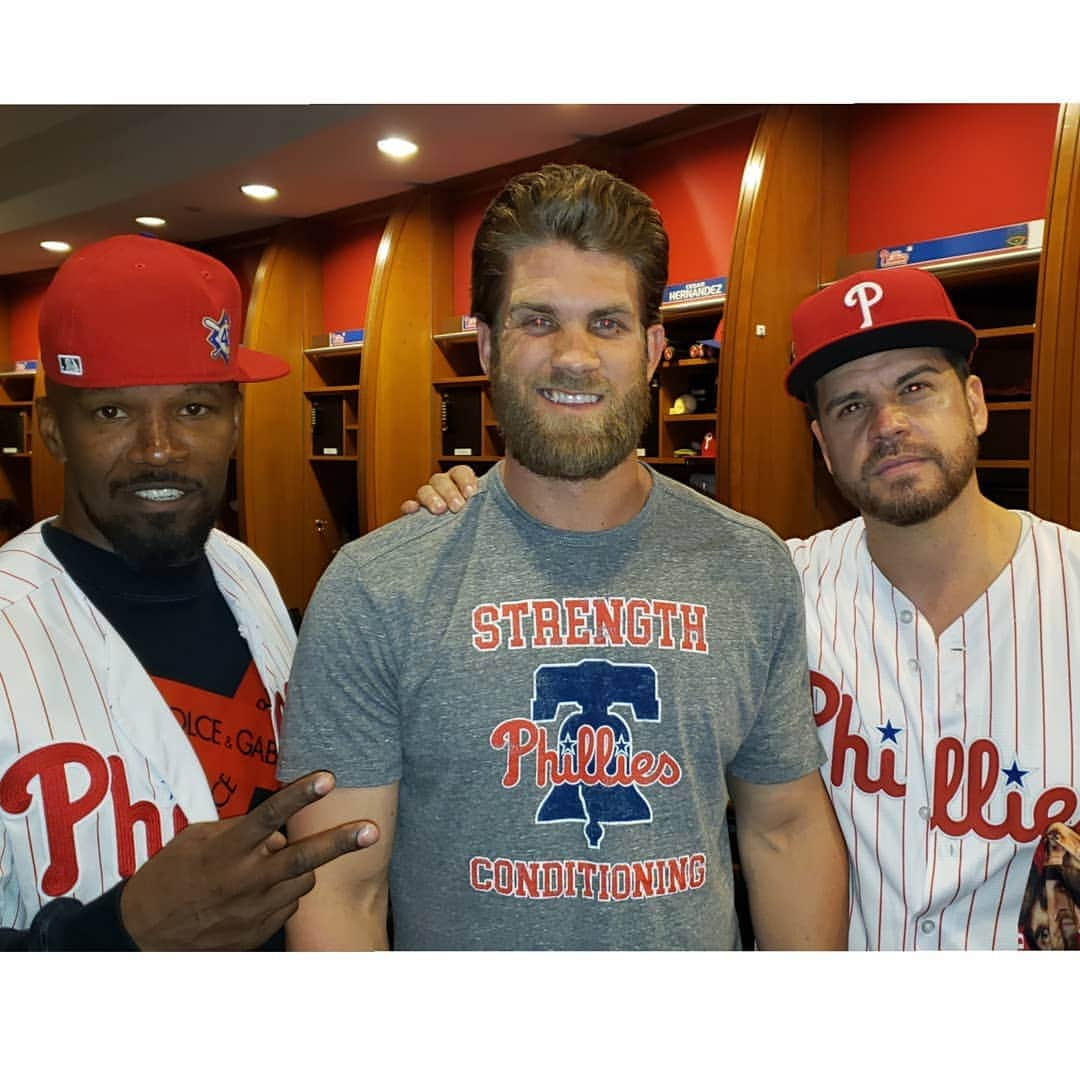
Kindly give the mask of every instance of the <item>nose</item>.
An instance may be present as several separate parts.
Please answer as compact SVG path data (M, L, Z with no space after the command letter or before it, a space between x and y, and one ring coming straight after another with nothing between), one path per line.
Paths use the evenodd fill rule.
M890 400L877 405L871 418L870 433L873 437L883 439L892 438L907 431L909 427L909 422L906 410L902 405L894 400Z
M583 328L570 326L562 328L558 336L552 363L552 367L578 375L586 375L598 369L600 361L595 342L590 334Z
M184 460L188 452L176 420L167 409L146 409L136 427L134 439L127 456L133 464L149 464L157 467Z

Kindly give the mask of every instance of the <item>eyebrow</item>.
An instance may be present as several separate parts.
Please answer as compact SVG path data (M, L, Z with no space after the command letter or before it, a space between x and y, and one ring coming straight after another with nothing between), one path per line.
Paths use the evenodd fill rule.
M555 306L547 303L522 301L512 304L506 313L510 316L526 312L550 315L557 315ZM633 316L633 306L617 303L604 306L593 310L588 313L588 318L593 319L616 315Z
M942 374L942 369L928 363L924 363L902 374L894 380L894 388L899 388L904 384L914 378L925 373ZM830 412L836 407L861 398L862 394L858 391L851 391L828 400L824 407L823 412Z

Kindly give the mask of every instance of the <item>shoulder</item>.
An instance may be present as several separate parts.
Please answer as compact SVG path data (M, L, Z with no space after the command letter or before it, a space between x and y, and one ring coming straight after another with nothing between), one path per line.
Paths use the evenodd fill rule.
M797 569L804 571L814 568L821 570L831 565L837 566L853 556L863 545L865 533L865 524L861 516L857 516L833 529L823 530L808 537L788 539L786 545Z
M24 600L50 582L57 580L69 580L62 566L46 545L41 534L41 528L44 522L40 522L14 537L0 548L0 610Z
M762 521L741 513L662 474L654 472L654 495L657 500L657 519L665 530L686 534L691 543L700 543L704 537L703 550L717 549L735 556L752 552L759 557L774 556L788 562L784 544L773 530Z

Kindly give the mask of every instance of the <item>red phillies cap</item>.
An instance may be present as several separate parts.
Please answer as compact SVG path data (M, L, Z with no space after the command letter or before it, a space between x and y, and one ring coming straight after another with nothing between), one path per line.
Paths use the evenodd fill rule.
M974 328L958 318L943 286L932 273L913 267L900 267L858 272L837 281L803 301L792 314L792 362L785 381L789 394L805 401L813 385L824 374L857 358L885 350L924 346L951 348L969 357L977 344Z
M68 258L56 273L44 297L38 322L44 374L51 381L77 387L107 387L267 380L286 375L290 369L283 360L242 347L232 339L240 324L241 290L233 273L219 261L195 250L155 238L124 234L89 245Z

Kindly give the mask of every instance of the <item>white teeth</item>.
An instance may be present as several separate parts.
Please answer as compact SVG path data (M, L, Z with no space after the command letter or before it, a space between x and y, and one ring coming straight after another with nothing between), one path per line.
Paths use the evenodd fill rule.
M164 488L160 489L145 489L134 492L137 497L153 501L168 501L180 498L184 495L183 491L173 488Z
M578 393L572 393L556 390L541 390L542 395L554 403L571 405L592 404L601 401L601 395Z

